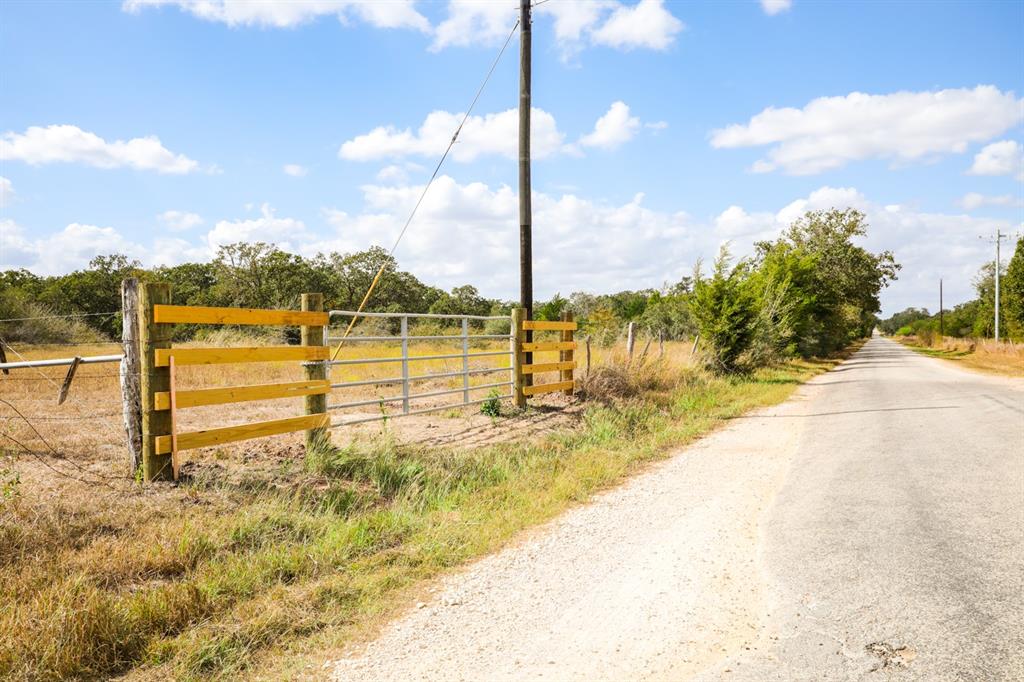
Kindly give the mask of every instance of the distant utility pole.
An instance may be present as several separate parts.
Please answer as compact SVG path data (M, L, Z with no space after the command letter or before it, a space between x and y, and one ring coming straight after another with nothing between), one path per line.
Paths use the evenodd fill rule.
M1009 236L1001 233L1001 230L997 229L996 235L994 239L996 247L996 254L994 278L995 288L994 334L994 338L998 342L1000 338L1000 281L1001 259L1000 253L1001 249L1001 240Z
M521 280L520 295L520 306L525 309L525 319L532 319L533 297L532 256L532 214L530 132L531 128L531 63L532 37L531 0L520 0L520 32L521 40L520 63L519 130L519 192ZM532 352L525 357L526 364L532 363ZM532 341L532 332L527 331L527 342Z
M944 335L944 316L943 293L943 282L940 277L940 309L939 314L940 320L940 337Z

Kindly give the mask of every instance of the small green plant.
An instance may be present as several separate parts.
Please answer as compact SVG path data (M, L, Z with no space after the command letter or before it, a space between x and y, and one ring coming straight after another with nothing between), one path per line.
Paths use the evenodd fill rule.
M500 394L496 389L492 389L485 400L481 405L480 409L481 413L493 419L498 418L501 414L501 398Z
M7 503L20 495L20 484L21 486L20 474L12 469L4 466L0 468L0 505Z

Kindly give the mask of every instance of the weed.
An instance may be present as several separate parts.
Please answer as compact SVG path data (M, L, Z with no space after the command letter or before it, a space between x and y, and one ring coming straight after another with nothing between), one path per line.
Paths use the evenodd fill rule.
M501 395L496 389L492 389L488 394L487 398L481 404L480 409L481 413L493 419L495 419L501 416Z

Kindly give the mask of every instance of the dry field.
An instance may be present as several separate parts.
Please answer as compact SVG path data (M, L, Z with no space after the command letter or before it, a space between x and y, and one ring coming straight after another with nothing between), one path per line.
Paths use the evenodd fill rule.
M933 356L949 360L966 367L986 372L1019 377L1024 377L1024 344L1005 341L997 342L991 339L963 339L937 336L928 343L916 337L906 337L897 339L920 352Z

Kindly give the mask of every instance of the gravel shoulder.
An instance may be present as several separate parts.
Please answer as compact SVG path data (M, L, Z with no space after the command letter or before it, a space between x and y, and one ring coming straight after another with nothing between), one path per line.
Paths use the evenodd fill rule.
M335 663L332 677L337 680L567 680L681 680L724 659L731 652L757 646L766 612L764 568L758 541L761 521L785 478L802 426L778 417L796 413L821 389L812 383L801 387L791 400L736 421L592 501L531 532L521 542L439 581L426 599L384 629L378 638Z

